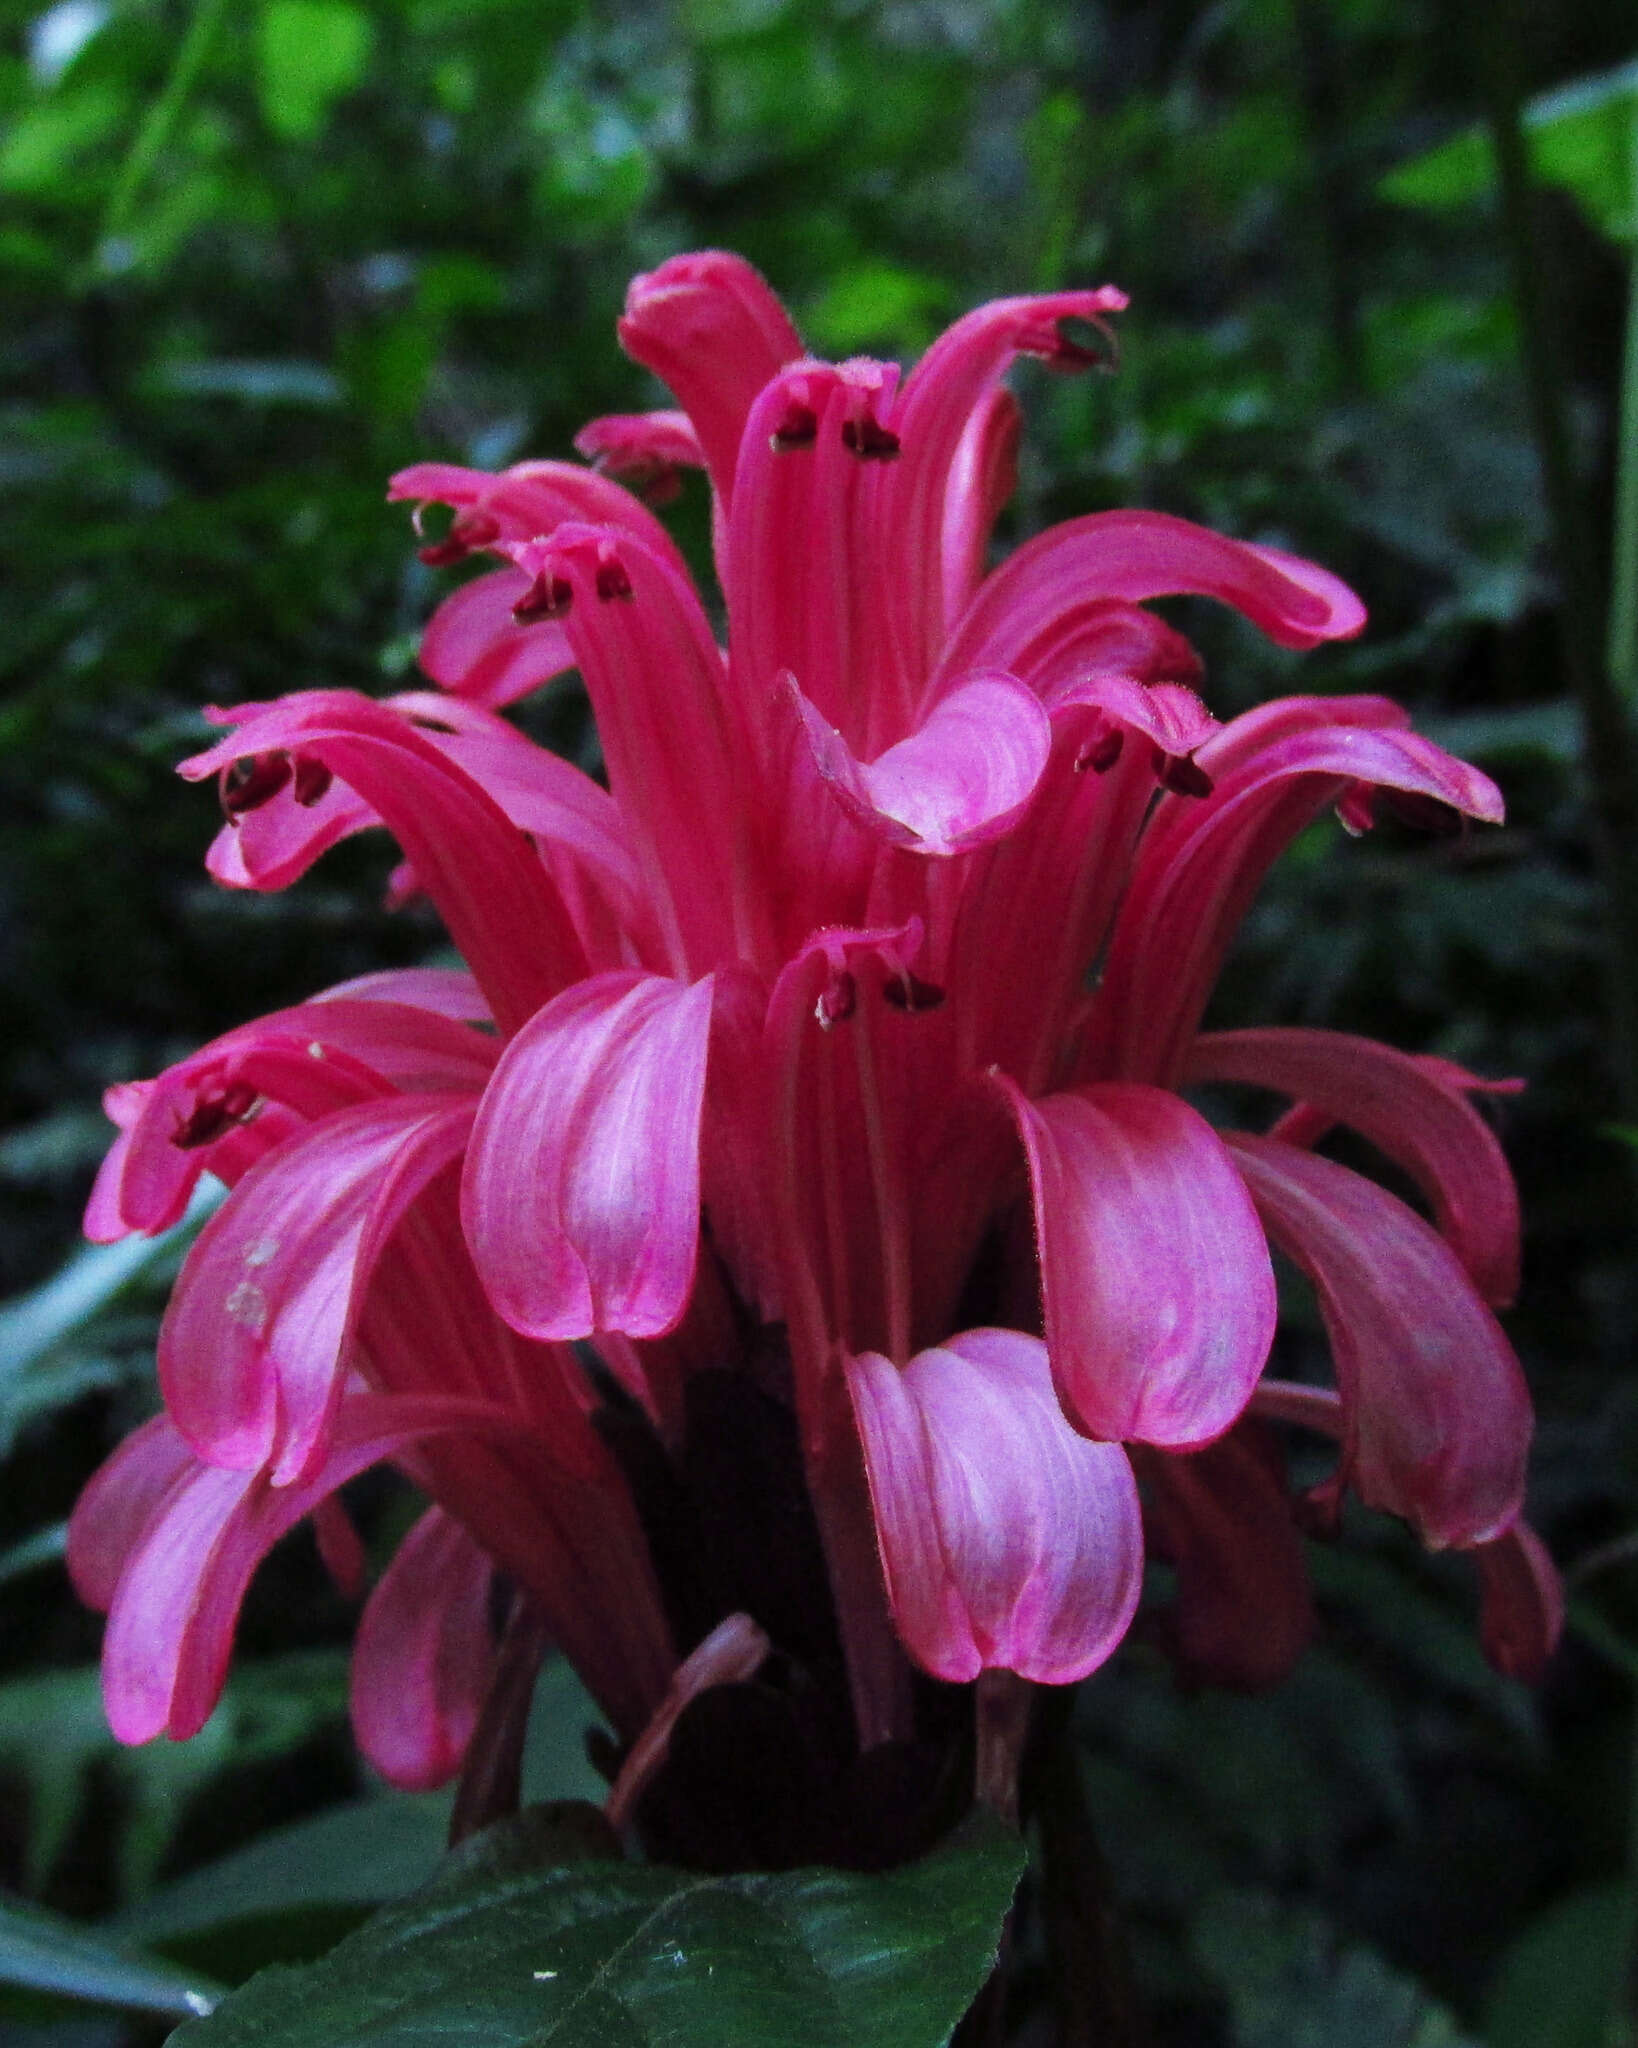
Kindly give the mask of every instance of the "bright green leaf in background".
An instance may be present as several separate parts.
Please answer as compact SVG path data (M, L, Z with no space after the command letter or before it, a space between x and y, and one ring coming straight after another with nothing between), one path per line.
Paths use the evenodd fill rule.
M1600 230L1614 241L1627 242L1638 238L1638 197L1634 190L1635 129L1638 125L1638 60L1531 100L1522 120L1536 176L1571 193ZM1410 206L1446 211L1485 196L1495 188L1495 170L1489 134L1482 126L1465 129L1432 151L1403 164L1379 183L1381 197Z
M582 1840L541 1839L539 1809L474 1840L431 1885L377 1917L314 1966L268 1970L180 2038L191 2048L356 2048L389 2040L398 2048L430 2048L456 2037L504 2048L550 2039L559 2048L768 2048L768 2043L837 2042L852 2048L938 2048L982 1985L996 1954L1002 1922L1025 1859L1015 1835L982 1817L923 1862L881 1876L808 1869L776 1874L710 1875L584 1858ZM561 1829L565 1812L595 1818L592 1809L558 1809L544 1824Z
M321 131L335 101L362 82L371 52L373 25L367 14L343 0L270 0L261 17L259 50L262 111L270 127L289 140L311 140Z

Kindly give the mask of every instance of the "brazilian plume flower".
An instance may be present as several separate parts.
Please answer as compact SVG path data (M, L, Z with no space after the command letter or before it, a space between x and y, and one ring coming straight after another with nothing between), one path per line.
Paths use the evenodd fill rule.
M1301 1546L1273 1423L1318 1429L1340 1445L1321 1509L1348 1490L1481 1560L1488 1644L1508 1669L1539 1665L1555 1628L1552 1570L1518 1521L1531 1416L1522 1374L1492 1312L1514 1290L1519 1222L1509 1173L1462 1070L1355 1037L1309 1029L1201 1031L1233 933L1279 851L1329 807L1362 831L1378 791L1496 821L1500 795L1379 697L1292 696L1219 724L1192 648L1145 604L1181 592L1218 598L1291 650L1357 634L1362 605L1322 568L1152 511L1092 513L1048 529L990 568L991 529L1013 486L1020 411L1002 379L1020 355L1072 370L1125 299L1111 288L997 302L956 323L915 367L813 359L761 278L732 255L677 257L632 285L619 336L681 408L596 421L578 442L592 466L538 460L493 475L431 462L395 477L392 497L454 514L423 560L491 563L442 602L422 642L431 689L380 700L328 689L211 713L223 737L181 772L218 780L227 817L208 864L229 887L282 889L345 835L384 825L403 854L394 894L429 898L466 967L375 975L239 1029L108 1103L121 1132L91 1201L93 1236L166 1228L205 1171L231 1190L186 1260L160 1339L161 1415L114 1454L75 1515L70 1561L83 1595L110 1610L104 1673L112 1724L127 1740L197 1729L218 1695L247 1578L273 1541L306 1516L344 1583L361 1561L338 1490L373 1462L398 1465L432 1502L371 1594L357 1639L354 1714L367 1753L400 1783L434 1784L458 1766L488 1680L493 1576L527 1597L630 1749L678 1714L677 1666L738 1607L797 1663L805 1637L745 1561L759 1537L731 1520L757 1473L713 1494L741 1560L718 1585L697 1552L687 1601L634 1472L724 1468L745 1414L782 1415L824 1571L859 1751L915 1734L919 1671L960 1683L993 1669L1060 1684L1095 1670L1132 1623L1147 1541L1178 1568L1172 1644L1193 1667L1247 1684L1279 1676L1308 1626ZM1271 1243L1311 1279L1332 1343L1334 1388L1265 1380L1276 1315ZM591 698L607 786L527 740L505 708L572 667ZM720 617L708 608L655 512L689 467L709 473ZM1216 1131L1190 1098L1207 1083L1264 1091L1287 1106L1261 1133ZM1316 1148L1336 1126L1362 1135L1421 1193L1426 1213Z

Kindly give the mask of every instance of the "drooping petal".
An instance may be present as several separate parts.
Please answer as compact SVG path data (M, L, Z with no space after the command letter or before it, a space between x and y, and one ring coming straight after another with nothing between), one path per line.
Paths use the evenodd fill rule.
M705 455L688 414L674 410L657 410L644 413L608 415L592 420L575 435L574 447L603 473L619 479L651 505L663 505L675 497L681 489L680 469L705 467Z
M579 1338L601 1328L654 1337L674 1326L685 1307L698 1249L700 1124L712 1006L710 979L692 985L618 971L581 982L543 1008L506 1051L486 1095L473 1134L462 1197L464 1226L480 1273L497 1311L521 1333L543 1339Z
M501 1029L513 1031L559 987L585 969L583 949L557 893L503 811L481 785L402 716L349 691L316 691L295 695L252 718L213 748L182 763L181 773L194 781L216 773L246 756L296 752L318 760L362 799L396 837L485 993Z
M475 550L489 550L551 533L560 523L576 521L610 525L633 536L681 570L683 560L661 523L634 495L597 471L556 460L528 460L495 474L438 463L419 464L397 473L389 483L388 501L439 502L456 508L456 518L446 541L421 554L435 564L456 562Z
M1175 1096L1146 1086L1099 1084L1030 1101L1012 1082L997 1076L1024 1143L1033 1189L1048 1351L1058 1392L1071 1419L1092 1437L1186 1447L1207 1443L1227 1429L1243 1410L1273 1342L1276 1310L1274 1282L1265 1239L1234 1165L1211 1126Z
M1263 1424L1245 1418L1215 1444L1183 1455L1134 1448L1133 1460L1145 1494L1144 1523L1150 1549L1173 1564L1177 1573L1177 1599L1161 1616L1166 1644L1187 1678L1256 1691L1278 1684L1288 1675L1312 1635L1314 1615L1307 1569L1278 1450Z
M1342 1472L1366 1503L1410 1519L1432 1547L1475 1545L1505 1532L1519 1513L1531 1427L1530 1398L1515 1355L1454 1254L1434 1229L1384 1189L1331 1161L1268 1139L1233 1133L1228 1142L1270 1234L1313 1282L1330 1339L1345 1423Z
M676 256L632 281L617 332L625 352L658 376L676 395L692 423L720 500L729 504L741 437L753 400L783 365L803 355L801 342L773 291L749 263L726 251L708 251Z
M1498 1671L1532 1685L1540 1681L1563 1633L1566 1589L1541 1537L1522 1518L1502 1535L1473 1549L1481 1586L1481 1640L1487 1658Z
M940 549L943 583L943 619L952 620L959 616L984 573L988 546L994 522L1016 489L1018 451L1022 434L1023 412L1012 392L999 384L978 402L969 419L952 462L946 488Z
M1055 525L1016 551L983 583L957 626L945 655L946 667L993 665L1014 669L1021 647L1040 634L1043 621L1093 600L1116 599L1135 605L1170 594L1211 596L1238 609L1279 644L1301 650L1359 633L1365 622L1364 607L1350 589L1327 571L1277 549L1234 540L1160 511L1130 510L1091 514Z
M427 1511L404 1538L371 1595L359 1624L352 1655L350 1695L352 1723L366 1758L391 1783L407 1791L431 1790L445 1783L459 1768L477 1721L491 1673L493 1642L487 1610L495 1565L460 1523L436 1506Z
M424 671L451 692L493 708L513 702L573 666L573 655L559 624L549 619L519 624L512 614L529 590L529 578L512 566L478 577L444 599L427 624L418 655Z
M877 1353L848 1359L847 1376L863 1448L895 1625L914 1659L940 1678L968 1683L986 1668L1007 1668L1040 1683L1070 1683L1098 1667L1117 1646L1133 1616L1142 1582L1142 1539L1136 1485L1123 1449L1076 1435L1062 1417L1041 1342L1017 1331L969 1330L915 1357L902 1371Z
M275 1485L308 1479L321 1461L348 1366L350 1342L379 1250L422 1189L463 1148L472 1113L470 1099L391 1097L337 1113L292 1138L253 1167L190 1250L161 1330L158 1372L168 1411L198 1453L224 1468L251 1469L270 1464Z
M1502 800L1490 779L1415 734L1392 727L1381 716L1381 699L1356 700L1295 700L1234 721L1199 749L1194 761L1212 786L1206 795L1164 796L1141 843L1098 991L1082 1073L1172 1083L1177 1078L1233 934L1274 859L1322 811L1359 783L1421 794L1480 819L1500 819Z
M1414 1057L1368 1039L1329 1031L1278 1028L1209 1034L1196 1040L1188 1058L1188 1080L1244 1083L1278 1091L1359 1132L1412 1175L1431 1202L1438 1225L1485 1300L1497 1307L1509 1305L1517 1292L1520 1224L1516 1190L1502 1150L1491 1130L1458 1089L1436 1078Z
M381 970L353 978L320 992L312 1000L326 1002L347 999L394 1003L440 1014L459 1022L475 1024L491 1022L490 1013L472 976L461 969L427 967Z
M171 1490L196 1465L194 1455L167 1415L160 1414L141 1426L104 1462L81 1493L69 1522L66 1563L75 1592L86 1605L106 1613L112 1604L121 1574L147 1527Z
M329 1458L320 1474L300 1485L275 1489L264 1474L195 1464L173 1484L125 1565L112 1603L103 1649L103 1688L110 1726L121 1742L140 1743L162 1732L180 1741L199 1731L217 1702L226 1673L238 1611L254 1569L276 1542L348 1479L431 1435L480 1431L502 1434L509 1425L504 1410L436 1397L413 1401L365 1395L348 1402Z
M803 726L816 769L850 819L886 841L932 857L964 853L1004 835L1028 804L1048 760L1052 742L1051 722L1035 694L1010 676L973 676L943 697L920 728L871 762L861 764L840 732L828 725L792 682L789 697Z

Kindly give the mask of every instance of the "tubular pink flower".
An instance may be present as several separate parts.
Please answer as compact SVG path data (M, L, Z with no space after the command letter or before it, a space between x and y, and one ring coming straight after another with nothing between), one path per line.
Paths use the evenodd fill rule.
M166 1228L206 1170L231 1190L187 1260L161 1339L166 1409L91 1482L70 1536L75 1582L112 1612L105 1669L114 1724L128 1738L197 1727L219 1688L238 1602L255 1560L305 1516L345 1566L338 1488L372 1462L398 1466L434 1503L374 1592L360 1632L353 1712L370 1755L401 1783L436 1783L469 1742L491 1652L485 1590L498 1570L520 1587L648 1772L700 1666L677 1664L749 1603L733 1573L697 1597L681 1641L662 1610L663 1520L638 1514L643 1473L690 1479L729 1389L753 1451L800 1459L861 1746L915 1732L908 1659L961 1683L990 1668L1066 1683L1102 1663L1132 1620L1147 1528L1179 1576L1163 1636L1186 1669L1243 1684L1272 1682L1298 1652L1311 1618L1298 1537L1261 1410L1341 1437L1335 1481L1481 1561L1488 1646L1504 1667L1534 1669L1553 1630L1551 1566L1517 1522L1530 1417L1520 1370L1490 1311L1516 1284L1517 1199L1461 1070L1334 1033L1199 1030L1222 959L1271 862L1326 807L1365 830L1378 789L1493 820L1501 797L1381 698L1290 697L1219 724L1198 656L1146 603L1171 593L1214 596L1294 650L1357 634L1364 609L1334 576L1285 552L1150 511L1097 511L1046 531L986 574L990 536L1015 474L1020 408L1001 380L1020 355L1075 369L1124 296L1112 288L1000 301L960 320L917 365L812 359L767 285L737 256L674 257L632 284L619 336L682 408L594 421L579 442L597 468L530 461L493 476L438 462L401 472L390 495L454 514L425 561L492 560L437 609L421 649L434 684L380 702L327 690L213 714L229 730L182 772L218 780L226 820L208 864L230 887L282 888L349 834L384 826L403 853L393 895L429 897L465 965L364 978L224 1036L157 1078L109 1092L118 1134L87 1211L94 1235ZM1262 1382L1276 1315L1270 1239L1312 1277L1332 1340L1337 1392ZM536 748L499 711L572 665L592 700L608 787ZM707 604L652 510L690 466L708 471L723 608ZM1266 1090L1287 1104L1269 1136L1219 1136L1178 1091L1197 1082ZM1411 1176L1433 1221L1313 1149L1342 1124ZM833 1641L771 1607L742 1623L747 1644Z

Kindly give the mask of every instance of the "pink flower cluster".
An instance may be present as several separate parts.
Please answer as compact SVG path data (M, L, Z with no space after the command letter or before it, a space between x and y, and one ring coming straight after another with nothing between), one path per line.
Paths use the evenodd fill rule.
M82 1595L107 1610L106 1699L120 1737L196 1731L219 1696L246 1582L268 1547L306 1516L344 1584L362 1564L338 1489L377 1461L401 1467L432 1502L370 1594L357 1638L353 1713L369 1757L400 1784L433 1785L459 1765L490 1672L492 1575L523 1589L628 1746L663 1707L680 1657L632 1491L597 1416L612 1383L675 1456L697 1377L744 1373L772 1327L838 1617L860 1747L907 1733L913 1664L954 1682L996 1667L1053 1684L1093 1671L1132 1622L1147 1541L1178 1568L1173 1645L1193 1667L1252 1684L1286 1669L1310 1621L1300 1536L1271 1419L1323 1431L1341 1446L1326 1502L1348 1489L1481 1562L1487 1646L1508 1669L1538 1667L1556 1628L1556 1582L1519 1516L1531 1409L1493 1310L1514 1290L1519 1220L1510 1176L1464 1071L1359 1038L1299 1028L1201 1033L1201 1016L1235 929L1273 859L1327 807L1362 831L1380 789L1497 820L1499 793L1377 697L1287 697L1221 725L1197 696L1198 658L1144 603L1175 592L1214 596L1294 650L1359 632L1359 600L1311 563L1142 510L1070 519L988 568L991 528L1012 487L1020 413L1002 378L1020 354L1070 368L1090 355L1075 337L1125 304L1113 288L994 302L955 324L915 367L813 360L760 276L732 255L679 256L633 283L619 336L683 409L597 421L579 440L594 466L529 461L497 475L426 463L394 479L393 498L454 508L427 562L499 561L441 604L421 649L436 690L378 700L327 689L211 713L225 735L181 772L219 780L227 818L208 865L228 886L281 889L346 834L384 824L467 966L374 975L230 1032L157 1078L111 1091L119 1133L89 1207L94 1238L174 1224L202 1171L231 1188L187 1259L160 1336L163 1412L115 1453L79 1504L69 1558ZM1276 1319L1271 1241L1313 1281L1336 1363L1334 1391L1264 1379ZM591 696L608 788L526 740L501 709L572 666ZM726 647L651 504L691 465L709 472ZM1263 1134L1214 1131L1185 1093L1207 1082L1263 1091L1289 1105ZM1430 1217L1315 1148L1336 1125L1361 1134L1419 1188Z

